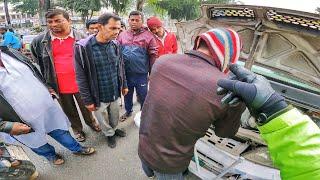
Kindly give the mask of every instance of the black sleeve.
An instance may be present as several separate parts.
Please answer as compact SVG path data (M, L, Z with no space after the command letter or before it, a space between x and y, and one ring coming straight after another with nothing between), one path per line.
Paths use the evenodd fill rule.
M40 37L35 38L33 41L32 41L30 46L32 58L33 60L40 68L41 73L44 74L44 67L41 54L41 48L39 44L39 40L37 39Z
M127 83L126 75L125 70L124 58L123 57L122 50L121 46L118 46L120 59L119 68L119 73L120 73L119 75L121 79L122 88L128 88Z
M48 89L54 89L51 86L44 77L45 73L43 60L42 55L42 50L40 44L41 43L40 39L42 39L42 36L38 36L32 41L30 46L32 58L33 62L35 63L39 66L41 74L41 79Z
M93 98L90 91L90 87L88 82L88 78L85 69L86 63L85 65L84 58L85 58L84 53L85 50L80 46L78 45L75 46L75 51L74 55L75 59L75 64L76 78L77 84L79 88L81 97L85 105L95 104L94 103Z

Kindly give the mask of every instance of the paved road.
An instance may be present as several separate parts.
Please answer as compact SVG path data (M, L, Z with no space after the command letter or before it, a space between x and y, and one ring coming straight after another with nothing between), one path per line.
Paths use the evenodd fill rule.
M120 123L120 127L125 129L127 133L127 137L119 139L117 139L117 147L114 149L109 148L105 139L101 133L97 133L93 131L87 126L84 128L87 135L87 140L83 144L87 146L94 146L98 152L90 157L74 155L51 139L50 138L50 143L56 147L56 151L65 157L65 164L61 166L54 166L50 164L43 158L36 155L27 148L24 148L38 169L40 175L39 179L42 180L81 180L79 179L88 180L136 180L145 180L149 179L143 174L140 164L139 158L137 154L138 134L138 128L134 125L133 118L129 118L126 122ZM199 178L195 178L192 174L186 177L187 180L195 180ZM137 103L135 106L135 113L138 109ZM121 113L122 115L123 110L122 108Z

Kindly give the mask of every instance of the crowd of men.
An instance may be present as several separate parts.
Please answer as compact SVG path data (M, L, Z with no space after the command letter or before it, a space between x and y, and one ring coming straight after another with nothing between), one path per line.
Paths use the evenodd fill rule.
M47 141L46 135L50 136L75 154L90 155L96 151L93 147L85 147L78 143L86 140L86 136L76 106L78 104L82 115L87 125L95 131L101 131L106 138L109 147L116 148L116 137L126 137L126 131L118 128L119 121L124 121L133 114L133 95L135 91L142 110L138 152L142 163L142 168L148 177L156 177L161 180L174 179L183 179L183 173L188 167L197 140L205 135L206 131L212 123L215 128L215 134L221 137L233 137L240 126L240 118L246 104L253 116L257 118L262 136L271 147L270 152L275 162L283 171L282 177L289 179L297 176L307 179L320 178L320 132L318 127L307 117L288 105L282 97L274 91L264 78L233 64L239 59L241 44L239 35L234 30L227 28L215 28L199 35L195 40L193 50L183 54L177 54L177 40L174 34L166 30L158 17L149 17L146 22L148 27L144 27L144 15L138 11L131 11L128 20L128 30L117 15L109 13L103 14L96 20L92 20L87 23L88 36L72 28L69 14L63 10L55 9L46 14L48 30L34 39L31 45L33 61L40 67L40 72L28 61L23 61L2 52L0 62L0 100L1 130L10 134L37 154L43 156L56 165L64 164L64 160ZM119 97L124 96L126 113L119 115ZM294 167L286 161L291 158L309 161L308 166L294 162ZM295 143L290 139L275 139L285 135L295 136ZM230 80L226 79L230 69L236 75ZM74 139L68 130L70 123L75 137ZM234 103L237 95L244 103ZM218 95L228 92L225 99ZM218 85L224 89L217 90Z
M8 72L1 80L1 94L2 100L17 117L22 122L1 121L2 131L9 133L17 140L30 148L39 155L43 156L56 165L64 164L64 160L47 141L46 135L49 135L61 144L76 154L90 155L95 152L94 148L81 146L78 142L86 141L86 135L84 131L76 105L78 105L85 123L95 131L103 133L107 140L108 146L112 148L116 147L116 136L125 138L126 132L122 129L118 129L119 113L119 99L122 94L125 98L126 113L121 117L122 121L131 116L132 112L134 87L142 109L148 88L148 78L153 64L158 56L158 46L162 46L162 53L177 53L177 43L174 35L164 30L161 20L153 16L148 22L149 29L157 28L155 35L147 28L143 26L144 20L143 13L136 11L131 12L128 21L130 29L126 30L125 23L116 15L109 13L103 14L97 19L90 20L86 23L87 35L72 28L71 20L67 11L56 9L46 13L47 31L36 37L31 43L32 61L36 63L40 70L38 74L36 68L28 69L34 66L28 62L22 62L4 54L1 59L1 67ZM70 124L74 134L74 139L70 134L68 130ZM5 29L1 29L3 34L8 34ZM22 93L14 89L25 89ZM22 106L28 100L30 105ZM5 44L2 46L14 47ZM18 74L14 79L13 74ZM6 35L5 40L10 39ZM21 64L27 64L28 68ZM21 105L20 109L15 105ZM7 111L4 107L3 112Z

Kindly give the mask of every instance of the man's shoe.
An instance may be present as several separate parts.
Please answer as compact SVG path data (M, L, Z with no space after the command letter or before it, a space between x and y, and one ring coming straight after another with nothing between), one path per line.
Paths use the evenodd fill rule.
M85 133L82 131L83 132L75 133L75 139L79 142L84 142L86 140Z
M82 147L81 151L77 152L74 152L74 154L79 155L90 155L94 153L95 153L95 149L91 147Z
M92 128L91 129L97 132L100 132L101 130L100 125L96 122L94 122L90 125L88 125Z
M120 129L116 129L115 132L115 136L122 137L126 137L126 132L125 131Z
M116 142L115 135L113 136L108 136L107 138L108 146L111 148L115 148L116 146Z
M53 163L53 164L58 166L59 165L65 164L63 163L65 162L62 156L58 154L56 154L54 158L55 159L53 159L49 161Z

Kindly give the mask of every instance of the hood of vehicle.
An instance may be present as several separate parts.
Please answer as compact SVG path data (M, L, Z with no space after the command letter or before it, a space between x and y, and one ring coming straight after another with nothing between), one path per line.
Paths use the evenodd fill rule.
M182 51L186 51L192 49L194 41L197 35L212 28L219 27L227 27L236 30L240 35L243 45L240 57L240 63L245 64L246 67L254 69L263 75L281 79L286 82L291 83L300 87L311 91L319 95L320 93L320 15L316 14L284 9L269 7L238 5L218 5L210 4L201 6L202 16L196 20L176 23L178 37Z

